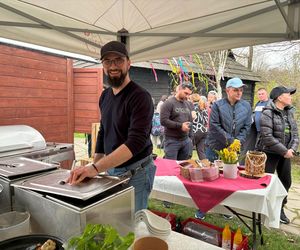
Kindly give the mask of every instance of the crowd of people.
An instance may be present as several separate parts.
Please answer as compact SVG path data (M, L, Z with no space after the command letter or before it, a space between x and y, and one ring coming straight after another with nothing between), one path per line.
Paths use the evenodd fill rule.
M164 155L165 159L184 160L191 159L193 148L196 150L199 160L206 159L213 162L219 158L216 152L228 146L235 140L239 140L242 147L242 154L246 154L247 150L257 150L265 152L267 156L265 171L267 173L276 173L288 193L291 183L291 159L296 154L299 143L298 129L294 116L294 109L292 106L292 95L296 92L296 88L289 88L282 86L275 87L270 93L270 99L266 88L258 88L257 93L258 101L252 111L249 101L242 99L244 89L245 85L240 78L230 78L226 84L226 96L220 99L214 90L208 92L207 96L202 96L197 93L193 93L194 88L191 82L186 81L178 86L176 92L162 103L159 105L160 124L163 128L160 136L163 143ZM280 219L281 223L289 224L290 220L287 217L284 211L284 206L287 202L287 197L283 200ZM201 219L205 219L205 214L200 211L196 211L195 217ZM170 206L169 202L164 204Z
M219 150L229 145L235 140L239 140L241 144L245 148L261 150L267 154L266 169L267 174L277 172L279 178L288 192L291 185L291 159L296 154L299 143L298 129L294 116L294 109L292 105L292 95L296 92L296 88L289 88L282 86L275 87L270 93L270 99L265 89L258 89L259 101L255 107L253 120L251 106L242 97L245 84L238 78L229 79L226 84L226 96L220 100L215 90L209 91L207 97L193 93L194 85L186 79L177 87L175 93L169 97L163 95L154 112L154 104L151 95L144 89L130 79L129 72L131 61L125 45L117 41L113 41L104 45L101 49L101 61L110 86L102 94L99 101L99 106L101 114L100 128L96 144L96 151L93 162L75 169L71 171L67 182L75 186L87 178L95 177L100 172L107 172L111 175L129 175L129 185L134 186L136 211L147 208L149 195L152 189L156 168L152 156L153 149L150 134L154 137L159 137L160 147L164 149L164 157L168 159L181 160L191 159L194 145L199 159L207 158L211 161L217 158L215 150ZM281 215L281 223L290 223L283 210L288 198L285 198L282 204ZM250 129L255 128L255 137L253 145L247 145Z

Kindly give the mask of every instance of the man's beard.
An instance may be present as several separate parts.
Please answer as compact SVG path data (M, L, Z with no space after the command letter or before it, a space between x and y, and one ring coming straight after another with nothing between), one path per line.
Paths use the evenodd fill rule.
M110 77L109 72L108 75L108 83L111 87L116 88L120 87L123 83L126 77L127 73L124 73L122 71L120 77Z

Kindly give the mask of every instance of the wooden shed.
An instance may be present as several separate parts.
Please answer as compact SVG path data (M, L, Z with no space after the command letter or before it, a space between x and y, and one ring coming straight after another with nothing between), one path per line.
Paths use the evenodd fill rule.
M155 100L156 105L157 104L162 95L168 95L173 91L172 86L172 78L170 74L172 70L169 64L164 60L155 60L150 62L141 62L132 64L130 70L130 76L133 81L135 81L149 91L149 92ZM250 70L236 61L232 54L230 54L227 59L225 68L221 85L223 92L223 97L225 94L225 87L227 80L233 77L237 77L241 78L247 87L244 89L243 98L248 101L249 101L252 106L254 95L255 83L260 81L260 76ZM195 72L195 84L197 87L199 94L206 96L208 91L214 89L209 84L208 89L205 83L199 81L197 72L213 79L212 73L213 71L207 55L199 55L203 64L201 68L197 65L191 63L187 66ZM99 64L94 64L75 61L74 64L74 68L98 68L102 66ZM104 85L106 80L104 76Z

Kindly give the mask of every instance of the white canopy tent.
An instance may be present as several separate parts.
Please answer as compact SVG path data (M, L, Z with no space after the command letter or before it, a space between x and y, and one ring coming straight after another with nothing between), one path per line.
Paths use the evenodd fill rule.
M141 61L225 49L297 39L300 39L300 0L294 0L189 0L55 0L0 0L0 37L11 39L94 57L99 57L99 52L102 45L109 41L118 39L128 45L132 61Z

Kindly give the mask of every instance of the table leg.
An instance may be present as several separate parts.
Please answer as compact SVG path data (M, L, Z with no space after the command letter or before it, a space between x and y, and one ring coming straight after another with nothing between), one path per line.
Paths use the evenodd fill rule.
M258 214L258 219L257 224L258 222L258 228L260 237L261 245L265 244L264 243L262 231L262 225L261 218L261 214Z
M237 212L233 209L227 206L224 206L235 215L236 215L239 220L252 232L253 245L253 249L256 249L257 247L257 227L260 238L260 242L262 246L264 244L263 240L262 225L261 218L261 214L259 214L258 212L257 217L255 212L252 212L252 217L245 215L241 214ZM252 220L252 227L249 225L251 225L250 222L248 226L248 222L244 221L242 217L247 218Z
M256 248L256 213L254 212L252 212L252 228L253 232L252 230L253 245L253 250L257 249Z

